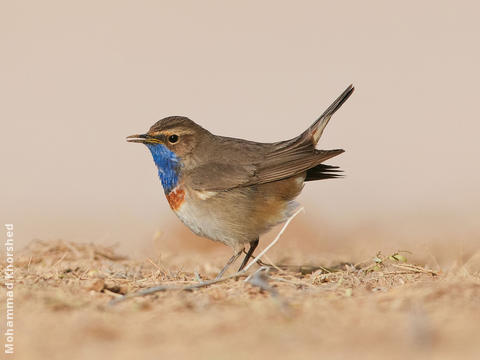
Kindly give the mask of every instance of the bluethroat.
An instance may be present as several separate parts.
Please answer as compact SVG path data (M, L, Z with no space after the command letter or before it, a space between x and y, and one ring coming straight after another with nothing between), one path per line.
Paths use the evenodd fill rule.
M233 255L216 278L220 278L226 270L245 250L247 243L249 248L239 270L244 268L259 242L259 236L288 218L298 204L294 200L302 190L305 182L339 177L341 172L336 166L326 165L323 162L344 152L342 149L328 150L317 150L315 147L331 117L353 93L354 88L351 84L306 131L293 139L271 143L261 143L240 139L214 135L188 118L181 116L170 116L156 122L147 133L127 137L127 141L145 144L152 154L168 203L179 219L197 235L226 244L233 249Z

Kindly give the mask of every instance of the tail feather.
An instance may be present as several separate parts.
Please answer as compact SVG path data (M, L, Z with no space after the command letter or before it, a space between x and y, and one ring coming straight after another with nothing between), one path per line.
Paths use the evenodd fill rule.
M307 171L306 177L304 181L310 181L327 179L343 177L343 172L338 166L334 166L322 164L320 164L308 170Z
M346 100L350 97L354 90L353 85L349 85L346 89L325 111L309 128L306 132L312 134L312 140L315 146L317 144L325 128L333 114L341 107Z

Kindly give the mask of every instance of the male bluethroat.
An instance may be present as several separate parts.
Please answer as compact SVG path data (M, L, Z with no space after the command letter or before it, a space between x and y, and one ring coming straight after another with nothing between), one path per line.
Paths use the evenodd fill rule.
M214 135L185 116L170 116L156 122L146 134L128 136L127 141L145 144L153 156L166 197L170 206L183 223L197 235L224 243L233 249L233 255L216 278L220 278L226 270L244 251L246 244L251 244L239 270L244 268L259 242L259 236L288 218L297 205L294 200L301 191L306 181L334 178L338 177L341 171L337 167L323 164L326 160L345 152L341 149L329 150L317 150L315 147L331 117L353 93L354 88L351 84L307 130L293 139L272 143L260 143L239 139Z

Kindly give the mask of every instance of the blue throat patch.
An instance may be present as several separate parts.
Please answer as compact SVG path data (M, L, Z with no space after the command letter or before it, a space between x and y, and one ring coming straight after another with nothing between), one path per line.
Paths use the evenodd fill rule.
M180 160L176 155L165 146L161 144L146 144L152 155L155 163L158 169L158 174L165 192L167 195L171 190L175 188L178 182L178 170L181 165Z

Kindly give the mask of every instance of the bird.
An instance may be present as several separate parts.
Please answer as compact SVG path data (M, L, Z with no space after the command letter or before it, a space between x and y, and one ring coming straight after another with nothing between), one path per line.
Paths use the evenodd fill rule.
M260 236L276 225L286 221L299 205L295 200L302 190L305 182L342 177L343 172L336 166L323 164L327 160L342 153L344 149L318 150L316 146L331 117L353 93L354 88L351 84L324 112L316 121L301 134L289 140L270 143L262 143L236 138L215 135L185 116L169 116L158 121L145 133L128 136L126 141L145 144L152 156L168 203L179 219L195 234L224 244L232 248L233 254L216 278L220 279L228 268L236 261L241 254L246 253L239 270L245 267L258 245Z

